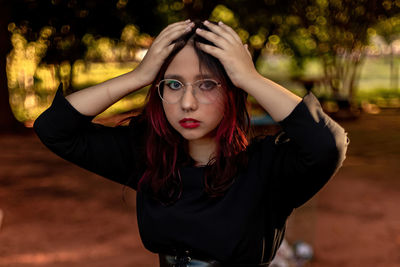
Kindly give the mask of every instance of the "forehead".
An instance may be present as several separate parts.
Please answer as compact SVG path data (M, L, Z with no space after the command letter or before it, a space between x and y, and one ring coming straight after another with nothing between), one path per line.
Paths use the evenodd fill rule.
M183 80L193 80L197 79L201 77L206 78L211 78L215 76L204 66L200 69L199 59L194 49L191 45L186 45L183 49L179 51L169 65L164 75L165 78L175 78L179 77Z

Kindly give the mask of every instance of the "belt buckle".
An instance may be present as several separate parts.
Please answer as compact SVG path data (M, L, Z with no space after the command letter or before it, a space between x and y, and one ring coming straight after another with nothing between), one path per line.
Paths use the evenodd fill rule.
M182 253L177 254L174 258L175 262L172 266L173 267L189 267L192 259L189 255L190 255L190 251L189 250L185 250L183 254L185 255L182 255Z

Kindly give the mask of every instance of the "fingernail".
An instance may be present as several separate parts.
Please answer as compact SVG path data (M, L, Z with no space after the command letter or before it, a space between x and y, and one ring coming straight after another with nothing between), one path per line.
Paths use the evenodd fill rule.
M201 32L203 30L199 28L198 29L197 27L196 32Z
M188 20L185 20L185 22L190 22L190 19L186 19Z
M209 24L209 22L210 21L206 20L205 19L204 24L208 25L206 24Z
M221 21L218 22L219 25L223 25L224 23Z

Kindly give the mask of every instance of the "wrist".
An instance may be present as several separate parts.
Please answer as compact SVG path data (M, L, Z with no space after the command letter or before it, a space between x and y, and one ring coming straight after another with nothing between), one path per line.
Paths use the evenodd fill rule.
M143 73L139 67L139 66L130 72L129 73L130 79L132 79L137 86L135 86L141 88L148 85L153 81Z
M249 73L239 78L240 83L236 86L244 90L248 93L250 93L251 88L253 87L252 85L257 82L265 79L263 76L256 71Z

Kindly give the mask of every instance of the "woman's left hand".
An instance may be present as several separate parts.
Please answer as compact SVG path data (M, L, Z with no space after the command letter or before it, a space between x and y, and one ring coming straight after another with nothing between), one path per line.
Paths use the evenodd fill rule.
M232 82L236 86L245 90L246 81L259 75L254 66L251 55L246 45L243 45L241 40L237 33L230 27L220 22L216 25L205 20L204 25L211 30L210 31L198 29L196 31L197 34L213 43L215 46L199 43L198 44L203 51L215 57L220 60Z

